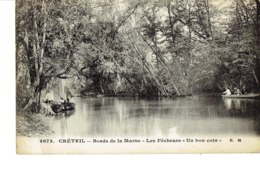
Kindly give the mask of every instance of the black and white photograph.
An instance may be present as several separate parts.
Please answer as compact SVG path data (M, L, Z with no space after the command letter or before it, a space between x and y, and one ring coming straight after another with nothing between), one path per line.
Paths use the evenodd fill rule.
M16 0L15 5L16 111L16 154L155 154L190 153L260 153L260 0L93 0Z

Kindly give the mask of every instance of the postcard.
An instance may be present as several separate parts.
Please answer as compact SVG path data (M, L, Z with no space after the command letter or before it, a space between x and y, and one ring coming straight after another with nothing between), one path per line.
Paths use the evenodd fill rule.
M16 5L16 144L18 154L124 154L215 153L249 153L260 152L260 21L260 1L242 0L79 0L17 0Z

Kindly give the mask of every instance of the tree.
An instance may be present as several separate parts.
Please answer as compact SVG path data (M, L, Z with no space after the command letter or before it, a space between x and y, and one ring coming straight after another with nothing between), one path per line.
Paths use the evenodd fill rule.
M73 56L76 47L79 40L82 39L82 26L81 22L82 18L87 16L84 7L77 3L74 4L71 0L66 3L62 1L24 1L22 0L17 3L17 16L16 20L17 32L17 45L23 45L23 48L19 47L20 49L24 49L26 53L26 62L29 72L31 94L28 98L25 108L33 104L33 112L39 112L41 99L42 91L45 88L52 78L66 78L66 76L69 72L74 61Z
M252 89L256 89L259 84L259 66L258 51L259 45L257 37L257 28L256 30L257 22L257 4L241 0L236 0L234 5L233 12L233 17L230 23L229 32L229 36L228 38L230 51L233 53L228 59L224 61L225 66L227 66L228 72L225 76L232 80L234 85L239 86L245 85L250 87Z

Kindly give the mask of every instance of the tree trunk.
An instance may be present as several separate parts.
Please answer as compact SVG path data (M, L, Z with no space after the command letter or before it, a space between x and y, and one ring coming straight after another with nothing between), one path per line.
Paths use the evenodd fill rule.
M260 0L255 0L256 4L256 27L255 25L256 31L256 46L255 48L257 60L257 67L256 65L257 69L256 76L254 76L258 79L256 80L260 79L260 68L259 70L260 66Z
M164 66L166 71L170 74L171 74L172 78L171 81L170 81L174 89L174 92L175 90L177 96L183 95L182 94L177 87L175 83L177 80L176 81L176 76L174 72L170 69L164 60L160 52L156 51L146 40L142 35L141 33L137 31L137 32L141 37L144 41L154 53L155 55L156 53L156 57L157 55L159 59L160 58L161 65Z
M40 111L41 100L41 96L42 90L45 85L46 82L42 75L43 75L43 65L42 61L44 54L44 48L46 33L46 16L47 18L46 8L44 0L42 2L42 10L41 12L43 16L43 25L42 30L41 32L41 28L38 27L37 20L36 11L36 7L34 7L33 25L34 29L34 38L32 43L33 45L33 54L34 64L34 68L35 76L34 82L32 84L35 90L34 96L34 100L35 104L34 109L33 107L34 112L39 113ZM42 35L41 41L40 39L41 33Z
M204 2L206 9L207 13L208 25L211 37L212 41L214 39L213 34L211 22L211 18L210 20L211 17L209 4L209 0L204 0Z
M255 0L256 2L256 8L257 6L256 11L257 9L256 14L256 43L257 49L256 47L257 55L259 61L260 63L260 0Z
M35 96L35 106L34 111L37 113L39 113L41 108L41 98L42 90L40 89L36 89Z

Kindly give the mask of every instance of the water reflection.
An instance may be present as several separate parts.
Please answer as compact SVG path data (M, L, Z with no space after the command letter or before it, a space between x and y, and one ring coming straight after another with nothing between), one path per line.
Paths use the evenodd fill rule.
M122 136L127 137L135 136L142 137L156 136L177 137L196 135L235 134L260 135L259 120L260 115L259 104L259 100L244 100L198 97L196 98L188 98L168 99L150 100L131 98L75 98L76 110L71 116L54 117L50 124L58 136L103 137L118 137Z
M229 110L231 109L232 105L232 99L228 98L227 99L223 99L225 107Z

